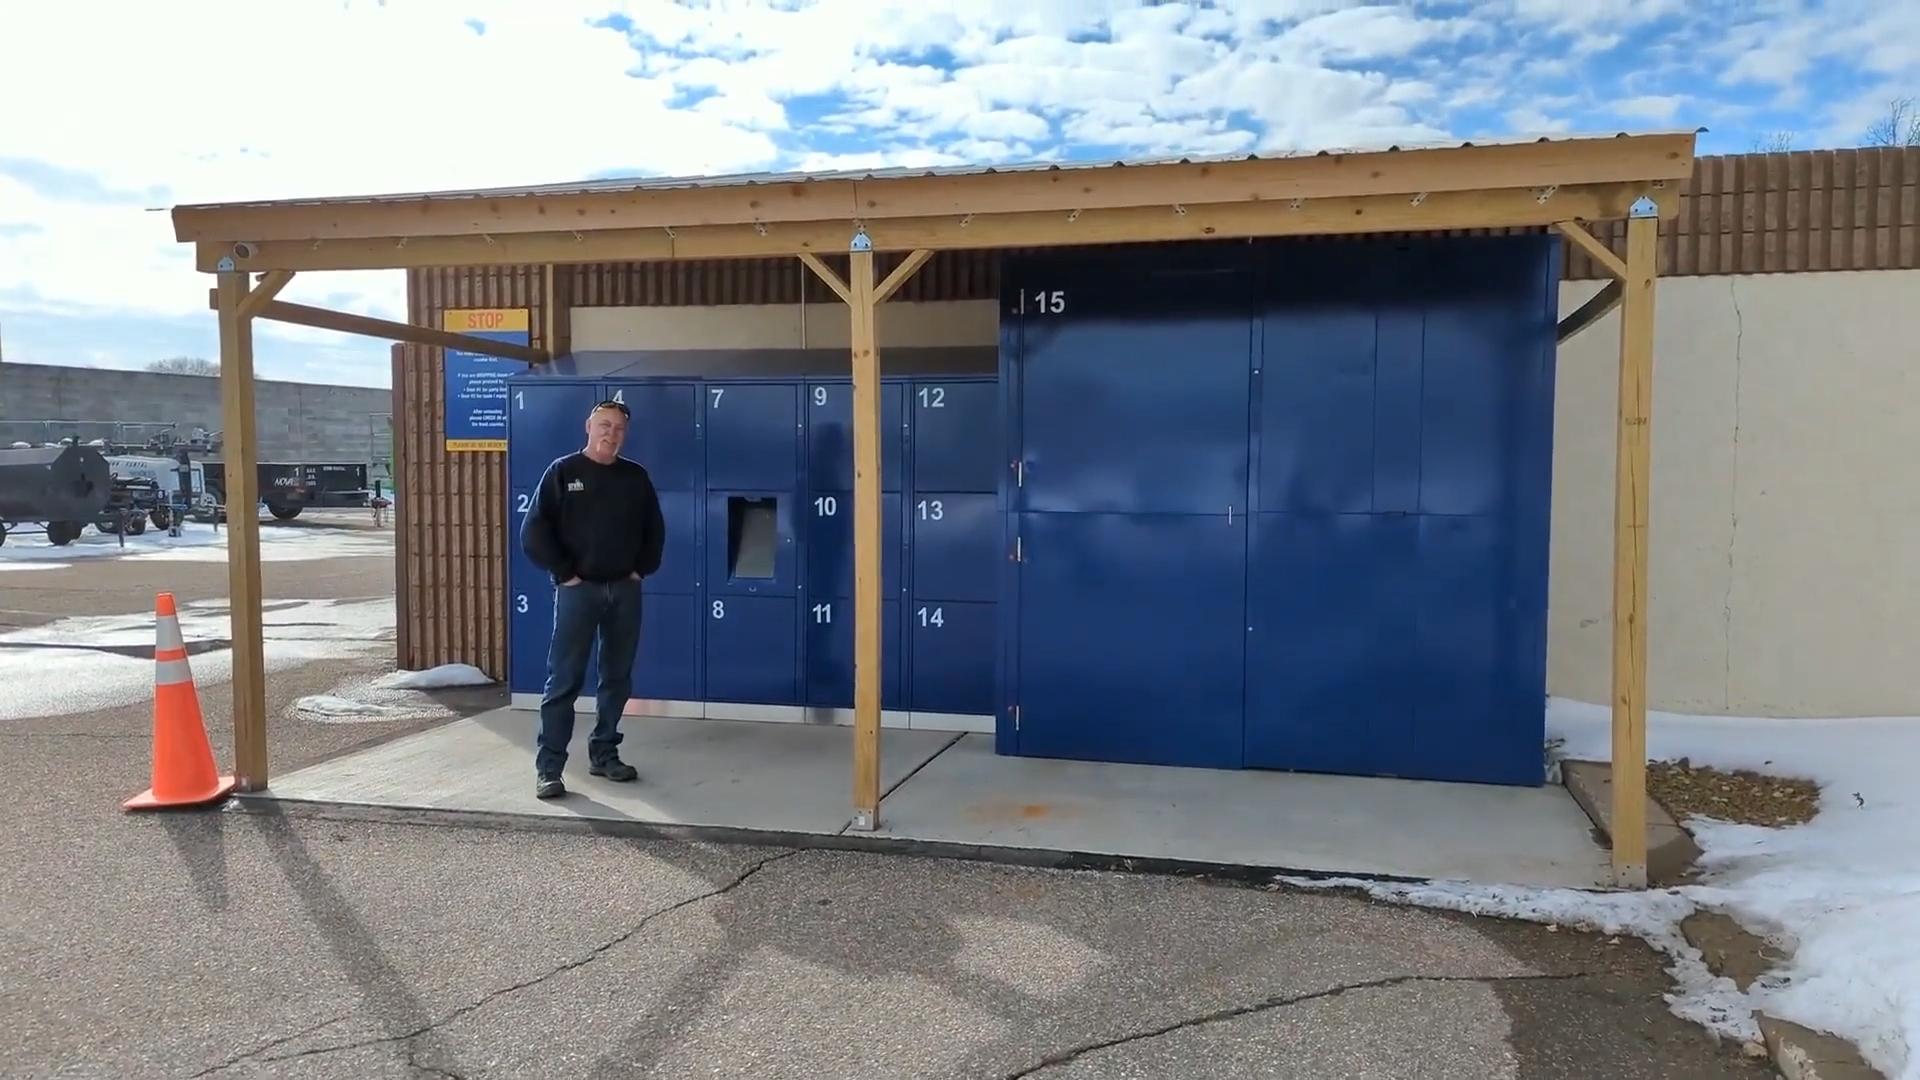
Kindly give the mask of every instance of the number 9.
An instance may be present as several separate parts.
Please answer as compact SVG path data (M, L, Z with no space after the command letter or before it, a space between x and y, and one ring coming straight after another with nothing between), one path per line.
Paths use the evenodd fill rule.
M828 389L824 386L815 386L812 392L813 403L817 406L821 406L826 404L828 399Z

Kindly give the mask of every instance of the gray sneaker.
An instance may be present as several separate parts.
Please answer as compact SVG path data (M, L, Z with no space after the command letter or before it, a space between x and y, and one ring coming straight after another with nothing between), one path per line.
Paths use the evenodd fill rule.
M566 790L559 775L543 775L538 777L535 790L536 799L552 799L564 795Z

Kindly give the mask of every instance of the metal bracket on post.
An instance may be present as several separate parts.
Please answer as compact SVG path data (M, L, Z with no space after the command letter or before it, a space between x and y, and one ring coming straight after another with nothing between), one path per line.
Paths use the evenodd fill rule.
M855 812L852 819L851 826L855 830L868 832L875 831L875 824L873 816L867 811L860 810Z
M236 270L236 266L231 255L223 255L217 262L215 268L217 272L232 272Z
M1657 217L1657 207L1654 201L1648 197L1642 196L1634 201L1629 207L1628 214L1629 219L1643 219Z
M850 244L850 252L857 253L872 251L871 241L863 226L857 225Z

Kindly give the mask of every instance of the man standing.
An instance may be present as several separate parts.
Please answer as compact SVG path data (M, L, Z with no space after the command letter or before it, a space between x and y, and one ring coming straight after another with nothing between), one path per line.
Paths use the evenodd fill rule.
M659 569L664 545L664 521L656 491L644 466L619 455L631 416L626 404L612 400L599 403L587 414L585 449L553 461L545 472L521 530L521 543L530 561L550 574L555 584L554 621L536 747L536 796L547 800L566 793L561 777L575 725L575 704L584 684L588 657L597 638L599 644L597 718L588 744L589 774L618 782L633 782L639 774L617 754L620 720L631 693L632 673L642 622L641 581Z

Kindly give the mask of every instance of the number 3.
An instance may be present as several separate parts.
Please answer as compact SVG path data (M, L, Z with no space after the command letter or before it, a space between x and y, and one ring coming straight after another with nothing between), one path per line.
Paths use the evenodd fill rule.
M529 612L529 600L528 595L524 594L517 594L515 598L515 612L523 614Z

